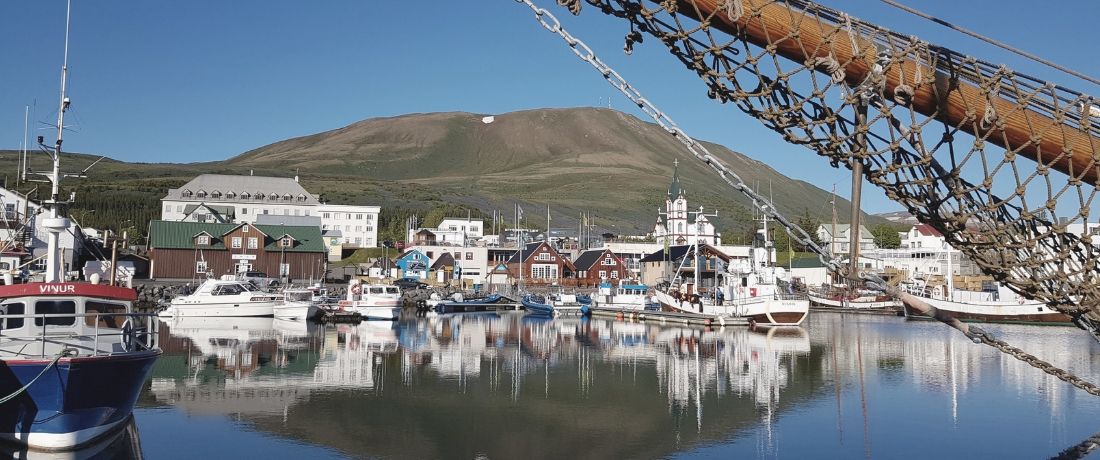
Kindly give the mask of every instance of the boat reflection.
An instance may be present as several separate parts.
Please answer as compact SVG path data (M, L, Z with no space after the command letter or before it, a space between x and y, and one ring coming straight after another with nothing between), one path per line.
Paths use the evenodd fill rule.
M75 460L140 459L144 458L137 426L135 419L131 417L120 429L95 442L74 451L66 451L50 452L30 450L25 446L16 446L4 443L0 445L0 456L7 458L33 460Z

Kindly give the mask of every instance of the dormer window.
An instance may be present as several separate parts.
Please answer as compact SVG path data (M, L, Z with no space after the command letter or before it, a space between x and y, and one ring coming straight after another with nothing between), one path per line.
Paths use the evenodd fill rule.
M279 198L278 194L274 193L271 193L269 197L272 200L276 200Z
M263 200L265 199L265 195L262 193L258 192L257 194L256 192L255 198L258 200Z
M292 195L288 194L284 194L283 196L283 200L286 201L291 201L292 199Z
M222 194L218 191L214 191L209 195L213 198L221 198Z
M285 248L289 248L293 246L293 238L289 236L284 236L281 240L281 247Z
M304 202L306 199L305 195L300 194L300 195L297 196L297 201L302 202Z
M236 193L232 191L230 191L226 193L226 198L228 199L232 199L236 197Z
M203 234L205 235L198 235L195 239L195 244L198 245L209 245L210 243L210 237L211 236Z
M249 227L248 225L244 225L243 227L242 225L242 233L248 233L249 231Z
M180 194L184 197L190 197L193 195L192 191L188 190L185 190Z
M241 194L241 198L246 200L251 199L251 194L248 192L244 192Z
M207 193L205 191L201 190L197 192L197 197L202 198L206 197L207 195Z

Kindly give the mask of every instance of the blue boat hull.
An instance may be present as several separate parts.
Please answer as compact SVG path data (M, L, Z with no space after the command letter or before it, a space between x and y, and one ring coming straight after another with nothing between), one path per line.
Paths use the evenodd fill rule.
M553 316L555 311L554 307L552 305L535 302L525 298L520 302L529 313L542 315Z
M49 360L12 360L0 361L0 398L13 394L49 367L27 390L0 406L0 439L25 445L42 450L67 450L76 448L109 434L128 420L160 350L150 350L119 355L60 359L52 368Z

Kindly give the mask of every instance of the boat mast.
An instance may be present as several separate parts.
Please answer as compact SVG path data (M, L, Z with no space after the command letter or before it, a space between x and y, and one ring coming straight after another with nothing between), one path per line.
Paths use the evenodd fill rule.
M67 1L63 63L62 67L56 141L51 153L52 161L52 169L48 176L51 183L51 193L50 198L46 203L49 207L49 218L44 220L43 224L48 232L48 245L46 258L47 266L45 276L45 282L56 282L61 281L61 261L58 253L60 232L67 229L70 224L68 220L60 217L59 207L62 203L58 200L59 190L59 184L62 176L60 172L60 157L62 149L65 113L71 102L66 94L67 88L67 70L71 9L71 0Z

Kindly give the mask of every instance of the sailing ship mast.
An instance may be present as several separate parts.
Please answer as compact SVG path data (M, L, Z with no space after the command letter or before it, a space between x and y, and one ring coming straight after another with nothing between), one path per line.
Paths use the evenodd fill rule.
M69 229L70 221L60 216L60 206L65 203L58 200L59 190L59 184L62 177L60 170L60 157L62 150L65 114L70 104L70 100L67 96L67 71L71 10L71 0L67 4L63 63L61 75L59 106L56 129L57 133L56 141L50 154L52 158L52 170L46 175L51 183L51 191L50 198L46 203L49 207L49 218L43 220L43 225L48 232L45 279L46 283L62 281L61 274L61 260L58 253L60 232Z

